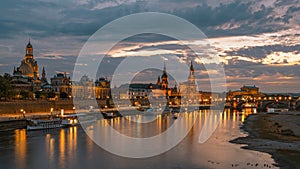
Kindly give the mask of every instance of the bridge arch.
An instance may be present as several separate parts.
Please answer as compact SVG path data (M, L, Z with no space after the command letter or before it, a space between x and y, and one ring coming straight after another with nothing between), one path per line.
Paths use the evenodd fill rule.
M266 101L262 103L262 110L266 110L268 107L272 106L276 107L275 106L279 108L290 108L289 106L289 102L285 101L278 101L272 100L274 101Z

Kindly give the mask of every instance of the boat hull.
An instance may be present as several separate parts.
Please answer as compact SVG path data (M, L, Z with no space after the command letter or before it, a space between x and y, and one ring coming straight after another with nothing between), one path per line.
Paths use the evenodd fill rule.
M29 131L36 130L42 130L49 129L60 128L64 126L61 124L53 124L51 125L37 126L27 126L27 130Z

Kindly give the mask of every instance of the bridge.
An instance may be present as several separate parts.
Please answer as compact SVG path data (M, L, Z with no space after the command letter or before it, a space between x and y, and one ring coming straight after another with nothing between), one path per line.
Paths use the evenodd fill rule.
M248 107L256 108L260 111L265 111L269 108L282 108L287 109L291 111L299 111L300 109L300 97L284 96L264 96L266 97L252 98L243 98L237 99L239 98L234 98L230 100L227 100L227 106L236 109L240 109Z

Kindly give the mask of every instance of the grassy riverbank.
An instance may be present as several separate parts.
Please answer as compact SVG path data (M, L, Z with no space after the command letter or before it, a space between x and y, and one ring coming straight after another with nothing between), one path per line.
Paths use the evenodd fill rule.
M241 144L248 144L244 148L268 153L272 155L278 166L285 169L291 169L300 168L300 163L299 159L300 155L300 113L283 113L279 114L256 114L248 116L242 128L244 130L250 134L246 137L238 138L230 142Z

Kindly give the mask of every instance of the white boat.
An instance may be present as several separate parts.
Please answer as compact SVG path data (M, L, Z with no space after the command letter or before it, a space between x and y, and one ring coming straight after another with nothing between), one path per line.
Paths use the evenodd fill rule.
M40 120L34 120L32 119L28 120L27 130L37 130L48 129L59 128L63 127L62 122L61 124L62 120L59 118L54 118L52 119L47 119L43 120L39 119Z
M70 115L65 115L60 117L62 120L62 122L61 122L64 127L75 126L80 124L84 124L91 123L95 122L97 119L96 117L92 115L82 114L68 114Z
M80 124L84 124L91 123L95 122L97 119L96 117L92 115L82 114L67 114L69 115L64 115L56 117L57 118L47 119L32 119L28 120L27 130L36 130L49 129L58 128L75 126Z

